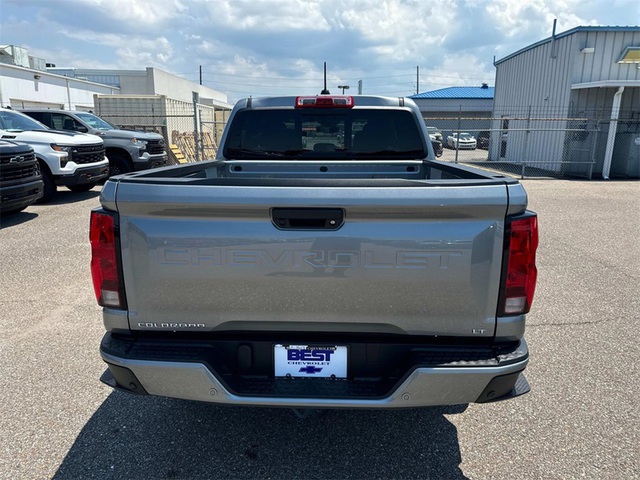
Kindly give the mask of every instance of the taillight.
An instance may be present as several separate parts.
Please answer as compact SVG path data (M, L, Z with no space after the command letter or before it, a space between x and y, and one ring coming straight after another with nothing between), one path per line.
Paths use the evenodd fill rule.
M90 240L92 252L91 267L94 289L97 301L101 306L119 308L124 308L123 294L119 277L116 249L115 216L99 211L92 211L90 225Z
M354 98L351 96L328 96L302 96L296 97L295 108L352 108L354 105Z
M503 277L504 284L501 300L501 314L506 315L515 315L529 312L533 299L537 276L537 269L535 263L535 256L538 243L538 230L537 217L533 212L528 212L523 216L511 220L507 227L508 243L508 250L505 255L507 264L505 273Z

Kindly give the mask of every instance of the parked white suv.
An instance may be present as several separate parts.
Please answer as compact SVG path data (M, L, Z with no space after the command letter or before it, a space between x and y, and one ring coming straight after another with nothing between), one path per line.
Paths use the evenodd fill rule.
M45 202L50 200L56 192L57 186L65 186L73 191L87 191L94 187L99 181L108 177L109 171L109 162L105 155L105 147L102 139L95 135L63 131L52 130L28 116L10 109L0 109L0 138L30 145L36 154L44 182L44 194L39 202Z

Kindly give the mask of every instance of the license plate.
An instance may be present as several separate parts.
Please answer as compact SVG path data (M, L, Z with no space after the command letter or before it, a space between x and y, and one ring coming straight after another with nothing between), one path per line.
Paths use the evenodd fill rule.
M336 378L347 378L347 346L332 346L286 345L276 344L274 348L275 377L279 377Z

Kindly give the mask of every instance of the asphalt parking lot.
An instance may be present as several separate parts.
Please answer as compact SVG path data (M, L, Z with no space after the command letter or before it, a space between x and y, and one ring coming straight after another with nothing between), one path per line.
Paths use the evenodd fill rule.
M461 149L457 151L446 147L443 150L443 155L438 159L443 161L454 162L457 155L458 162L480 162L487 161L489 156L488 150L477 148L472 150L466 149Z
M0 219L0 403L3 412L0 432L0 479L63 478L473 478L575 478L616 479L640 477L640 396L637 392L640 379L638 335L640 320L640 182L524 180L532 210L538 211L541 234L538 289L526 331L532 358L526 373L533 390L527 395L507 402L467 407L393 411L331 411L319 418L299 419L288 409L246 409L148 397L135 397L112 391L97 380L104 369L97 350L103 331L100 312L93 295L89 268L88 211L98 204L98 188L83 195L62 190L54 204L31 206L24 213Z

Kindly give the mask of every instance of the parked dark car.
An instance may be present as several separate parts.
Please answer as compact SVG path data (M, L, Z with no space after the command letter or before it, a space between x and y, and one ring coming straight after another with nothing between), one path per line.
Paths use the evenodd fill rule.
M488 131L480 131L477 136L476 138L477 142L477 148L489 150L490 132Z
M4 215L19 212L43 196L43 182L34 151L29 145L12 142L0 139L0 212Z

